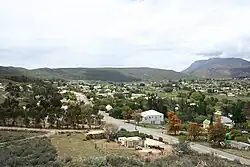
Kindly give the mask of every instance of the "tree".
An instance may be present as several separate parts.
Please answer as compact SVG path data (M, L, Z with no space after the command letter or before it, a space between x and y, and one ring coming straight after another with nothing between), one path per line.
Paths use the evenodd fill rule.
M202 135L202 130L203 130L201 126L197 123L190 123L189 125L188 132L189 136L192 136L194 141L195 140L196 140L197 137L201 135Z
M243 112L244 104L245 103L240 100L238 100L234 105L233 103L232 112L232 116L233 114L232 119L233 120L236 126L240 123L246 122L246 117Z
M85 104L87 105L81 105L81 115L83 120L86 120L90 130L91 126L91 125L93 121L93 116L98 114L98 112L96 112L90 104Z
M171 87L165 87L164 90L166 93L169 93L173 91L173 88Z
M215 124L210 126L209 131L209 140L214 142L218 144L223 141L225 140L226 131L225 129L219 120L217 120Z
M137 125L138 125L141 120L141 114L139 113L134 113L132 116L135 121L136 121Z
M205 97L201 92L193 92L190 97L190 98L195 100L196 101L202 101L206 98Z
M250 102L246 102L244 105L243 110L244 114L249 121L250 119Z
M168 112L168 133L174 133L176 136L177 132L179 132L181 128L181 122L180 120L174 112Z
M123 109L122 116L123 114L123 119L130 121L131 118L132 120L132 113L133 113L132 109L128 106L124 106Z
M117 125L109 123L107 124L105 124L104 128L106 136L108 141L111 140L115 139L117 133L119 129Z

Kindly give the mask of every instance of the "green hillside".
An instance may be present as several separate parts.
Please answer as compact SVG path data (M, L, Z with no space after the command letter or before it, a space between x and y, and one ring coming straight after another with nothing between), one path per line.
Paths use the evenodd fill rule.
M168 80L188 79L192 77L191 76L181 73L170 70L157 69L151 68L61 68L55 69L45 68L29 70L28 69L11 67L0 67L0 77L3 78L7 76L20 76L22 75L35 78L48 79L54 79L77 80L97 80L104 81L123 82L127 82L147 80L155 81Z

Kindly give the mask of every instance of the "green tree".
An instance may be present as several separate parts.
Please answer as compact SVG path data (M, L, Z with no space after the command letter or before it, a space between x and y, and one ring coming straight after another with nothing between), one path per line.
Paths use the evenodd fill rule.
M139 122L140 122L142 118L141 119L141 114L139 113L134 113L132 116L136 123L139 124Z
M132 120L132 113L133 113L132 109L128 106L124 106L123 109L122 116L123 114L123 119L130 121L131 118Z
M236 100L238 101L234 104L233 103L232 110L232 119L236 125L236 126L240 123L246 122L246 117L243 112L244 104L244 102L240 100Z
M91 125L93 121L93 115L97 115L99 113L97 112L96 112L90 104L85 104L87 105L81 105L81 115L83 120L86 120L87 123L89 127L89 129L91 129ZM82 121L84 122L86 121Z

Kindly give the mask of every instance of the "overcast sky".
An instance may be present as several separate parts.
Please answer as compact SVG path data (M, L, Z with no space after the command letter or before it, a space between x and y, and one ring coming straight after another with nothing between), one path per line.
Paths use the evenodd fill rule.
M0 0L0 65L9 66L19 66L28 68L51 67L105 67L109 66L144 67L152 67L168 69L173 69L179 71L184 69L196 60L219 56L222 57L241 57L246 59L250 58L250 0Z

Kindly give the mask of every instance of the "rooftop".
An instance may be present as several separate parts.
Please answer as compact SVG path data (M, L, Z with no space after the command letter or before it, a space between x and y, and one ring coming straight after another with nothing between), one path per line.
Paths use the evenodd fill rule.
M147 110L149 111L145 111L140 114L143 116L162 116L165 115L157 111L153 110Z

